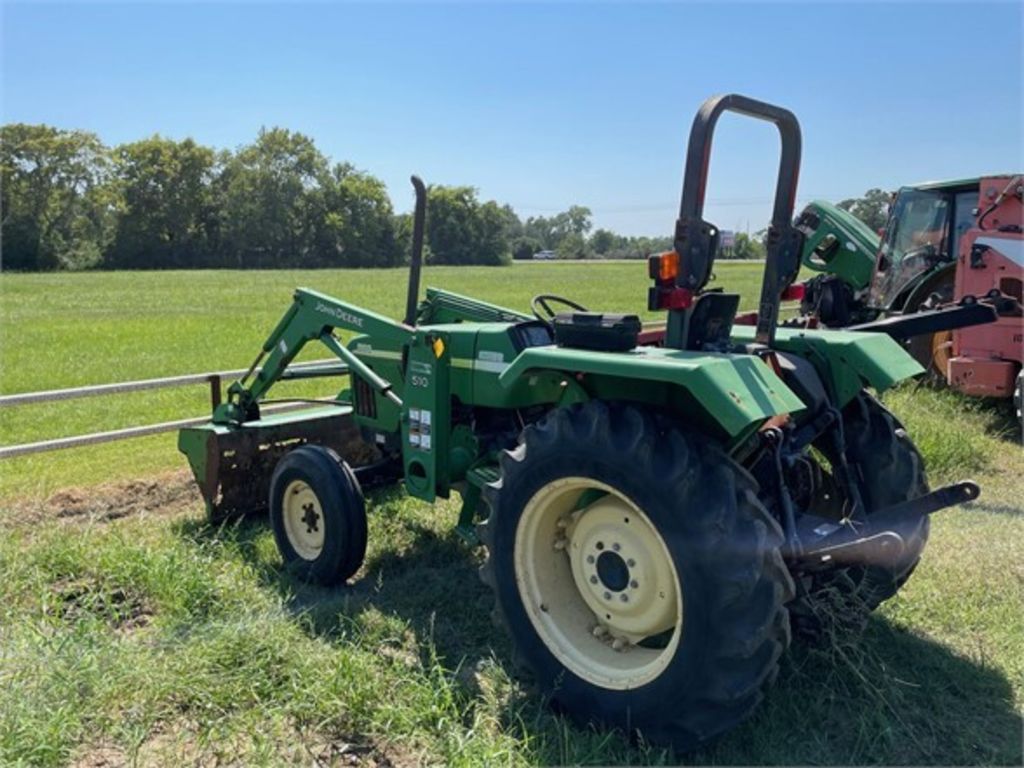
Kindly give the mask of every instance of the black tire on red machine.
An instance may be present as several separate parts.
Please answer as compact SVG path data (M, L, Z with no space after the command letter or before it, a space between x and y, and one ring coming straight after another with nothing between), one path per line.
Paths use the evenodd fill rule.
M1013 397L1013 404L1016 417L1020 430L1020 435L1022 442L1024 442L1024 368L1017 373Z
M304 445L289 452L278 462L271 479L269 505L271 523L277 545L287 569L301 579L325 585L337 585L354 575L364 560L367 542L367 522L364 497L353 470L332 449L316 445Z
M793 597L793 583L780 555L782 531L757 497L757 483L715 444L664 422L649 411L631 406L595 401L555 410L523 431L520 446L501 457L501 479L484 491L491 513L478 532L489 553L480 576L496 593L496 616L510 633L517 659L528 668L555 706L581 723L599 722L651 741L690 750L735 726L752 712L777 674L779 658L789 645L789 620L785 604Z
M893 597L907 581L917 566L927 542L929 531L929 517L924 514L900 532L905 542L905 549L895 563L845 567L805 577L803 594L790 606L794 634L805 639L820 640L825 629L857 630L863 627L869 614L883 602ZM866 517L881 509L925 495L929 488L922 458L900 422L877 400L867 393L861 393L843 409L843 428L847 446L847 457L865 481L861 484Z
M939 331L912 337L906 342L906 349L925 370L923 381L936 386L945 386L947 379L946 363L952 355L952 331ZM923 299L914 305L905 307L904 311L909 313L951 303L954 295L954 273L950 271L943 271L931 278L921 291Z

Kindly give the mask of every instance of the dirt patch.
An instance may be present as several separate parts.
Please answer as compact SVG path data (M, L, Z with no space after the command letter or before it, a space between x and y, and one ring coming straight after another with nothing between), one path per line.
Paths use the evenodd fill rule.
M18 500L6 505L5 523L24 524L59 521L68 523L95 522L110 522L121 518L146 514L168 517L201 504L201 497L190 472L176 471L141 480L132 480L81 488L74 487L60 490L44 500Z
M364 766L368 768L401 768L405 766L422 765L421 761L412 755L398 750L378 746L371 743L353 743L343 739L324 740L314 737L305 743L304 754L300 756L303 762L308 757L309 764L318 767Z
M237 734L215 741L202 737L198 724L190 722L176 724L158 723L133 756L115 744L104 742L83 745L70 764L74 768L118 768L131 765L146 768L171 765L214 766L246 764L245 757L253 747L253 741L243 734ZM303 729L293 729L280 734L280 743L275 743L275 755L281 764L314 766L318 768L340 768L354 766L361 768L404 768L423 764L423 757L399 747L378 744L369 739L332 738L320 733Z
M130 765L131 761L123 750L115 745L100 744L86 749L76 758L69 763L71 768L119 768Z
M74 622L87 615L99 617L119 633L127 634L147 626L150 622L154 612L145 595L133 588L105 585L96 579L79 578L59 580L51 589L56 598L50 610L64 621Z

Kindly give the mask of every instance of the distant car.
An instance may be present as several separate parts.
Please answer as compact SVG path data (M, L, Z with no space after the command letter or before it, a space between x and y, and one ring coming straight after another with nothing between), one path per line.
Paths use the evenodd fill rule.
M533 260L552 260L557 258L556 253L552 250L542 250L533 254Z

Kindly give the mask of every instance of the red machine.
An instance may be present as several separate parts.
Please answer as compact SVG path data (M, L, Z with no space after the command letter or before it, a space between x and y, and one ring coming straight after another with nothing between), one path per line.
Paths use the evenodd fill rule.
M1024 176L985 177L980 180L976 219L973 227L960 237L953 297L958 300L965 296L984 296L994 289L1003 295L1022 302L1022 279L1024 275ZM951 342L951 357L947 360L946 376L951 387L970 395L1007 398L1014 395L1018 418L1021 418L1021 391L1024 386L1024 320L1019 308L1008 315L1003 313L994 323L953 330Z

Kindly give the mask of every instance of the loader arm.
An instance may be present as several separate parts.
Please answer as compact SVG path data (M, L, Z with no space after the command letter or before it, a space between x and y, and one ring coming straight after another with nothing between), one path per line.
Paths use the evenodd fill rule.
M292 304L265 341L260 352L246 373L229 387L227 401L215 409L213 421L219 424L235 424L259 419L258 403L282 376L286 369L308 342L318 340L353 371L366 380L375 391L400 404L390 385L344 346L333 333L338 330L358 332L397 346L407 343L413 332L412 328L360 307L309 289L297 289Z

